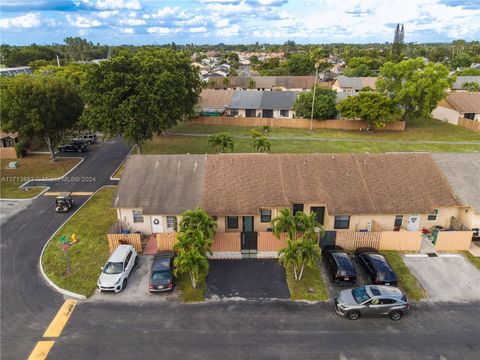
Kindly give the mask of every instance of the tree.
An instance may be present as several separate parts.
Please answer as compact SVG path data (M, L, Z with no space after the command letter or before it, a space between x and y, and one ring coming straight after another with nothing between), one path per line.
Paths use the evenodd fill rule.
M450 77L448 69L443 64L434 64L430 63L426 64L422 58L403 60L398 63L386 62L380 70L380 75L376 85L378 91L389 97L392 101L400 106L403 112L402 116L402 120L415 117L420 117L427 118L431 116L431 112L437 105L439 101L445 97L447 91L454 82L454 78Z
M315 70L314 66L315 62L309 54L296 53L291 56L287 60L286 66L289 75L297 76L301 76L308 75L312 74Z
M228 87L230 84L230 79L228 77L224 77L222 81L223 85L226 87Z
M207 212L203 208L198 207L195 211L187 210L181 215L181 219L179 229L180 232L184 232L188 230L199 230L204 234L206 239L211 240L213 239L217 225L213 218L209 216Z
M254 81L252 78L249 78L248 81L248 85L247 83L248 89L255 89L256 85L255 79Z
M318 243L301 238L296 240L287 239L287 246L279 251L279 261L284 267L292 266L294 273L294 279L298 281L302 279L304 271L306 265L312 266L320 256L320 249Z
M333 119L336 115L336 92L332 90L323 88L317 88L315 95L315 100L313 112L313 119ZM311 118L312 108L313 90L308 92L302 92L298 95L293 107L296 115L297 116L305 118Z
M302 239L304 240L299 241L298 249L297 251L299 255L300 267L300 272L298 276L298 280L301 280L304 272L304 269L306 265L310 266L314 265L316 260L319 258L321 253L318 242L309 240Z
M367 121L369 127L384 127L386 123L396 120L396 114L397 114L394 102L385 95L374 92L361 92L356 96L350 96L348 97L337 105L338 110L344 118L359 119Z
M220 152L223 153L228 149L233 152L234 146L233 138L230 134L226 133L222 132L224 133L219 133L210 135L208 139L208 143L214 151Z
M371 57L363 56L361 57L353 57L348 60L346 68L343 74L350 77L355 77L376 76L377 74L377 70L382 66L382 61Z
M470 66L473 62L472 56L469 54L465 52L455 55L451 61L451 68L452 70L456 70L458 68L466 68Z
M290 208L284 208L280 210L280 214L272 220L272 232L275 237L279 238L282 233L287 233L288 238L291 240L295 240L302 238L305 240L317 242L318 237L317 233L322 233L324 228L317 222L315 213L309 214L299 211L293 215Z
M86 120L92 128L97 128L109 135L122 135L129 141L137 145L138 154L142 152L142 145L156 134L162 133L194 112L194 107L197 102L201 88L201 81L197 69L191 65L190 56L186 53L165 48L161 49L143 49L134 54L128 51L123 52L110 60L101 62L98 66L91 67L87 73L82 92L88 105L85 114Z
M293 240L287 239L287 246L279 251L279 262L286 268L292 265L294 273L294 279L299 280L298 273L297 269L301 266L300 265L299 242Z
M199 229L187 229L184 231L182 231L177 234L177 241L174 246L174 250L178 253L189 250L194 249L198 250L202 255L206 256L210 252L211 244L212 246L213 236L209 238Z
M323 227L318 223L315 212L311 212L310 214L306 214L303 212L298 212L295 215L295 219L297 231L302 233L302 238L309 241L316 242L320 233L321 237L324 232Z
M289 240L296 240L297 226L294 216L289 208L283 208L279 210L280 215L276 217L272 220L272 232L275 237L280 238L281 233L287 233Z
M476 82L466 82L462 84L462 89L472 92L476 92L480 91L480 83Z
M189 249L180 251L177 255L174 260L174 267L175 265L174 273L177 277L178 275L188 273L191 281L192 287L196 290L201 273L208 271L209 264L207 259L198 249L194 248Z
M480 76L480 69L478 68L467 68L456 72L455 75L458 76Z
M1 106L2 130L18 132L22 138L30 138L34 136L44 139L49 149L51 160L55 163L55 149L62 138L65 130L70 129L77 121L82 113L84 105L74 86L68 81L61 78L49 76L39 76L19 75L11 78L2 78L0 84L2 96L0 100Z
M252 137L253 142L253 146L257 152L266 152L270 150L271 146L271 144L269 140L266 136L254 136L256 137Z
M375 76L377 75L376 71L371 69L365 64L360 64L359 66L352 68L347 67L344 72L343 75L350 77L370 77Z
M404 28L403 23L400 29L400 24L397 23L396 29L395 30L394 39L392 45L392 55L397 56L395 57L400 57L404 46Z

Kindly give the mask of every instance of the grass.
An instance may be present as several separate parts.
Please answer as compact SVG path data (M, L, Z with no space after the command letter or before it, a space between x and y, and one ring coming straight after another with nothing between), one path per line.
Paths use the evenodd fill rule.
M123 173L123 172L125 168L125 161L117 170L113 175L112 177L117 179L120 178Z
M320 274L320 270L316 264L314 265L305 267L304 273L301 280L295 280L294 277L293 267L288 267L286 270L288 287L290 292L290 296L291 300L325 301L329 299L325 285Z
M46 179L59 177L63 175L80 161L79 159L65 158L57 158L56 163L51 163L49 155L43 155L31 154L26 157L16 160L19 164L19 167L15 169L8 169L8 163L15 160L9 159L0 159L1 177L0 197L5 198L15 198L22 199L31 198L39 194L44 188L38 188L20 189L19 186L29 180L36 178Z
M339 153L362 152L402 152L413 151L436 152L467 152L480 151L480 142L477 144L410 144L398 142L392 143L359 142L339 141L317 141L295 140L271 140L271 148L270 153ZM192 137L172 135L170 136L158 136L145 144L143 148L145 154L183 154L187 153L196 154L214 153L209 146L207 137ZM250 139L234 138L234 152L248 153L255 152Z
M476 257L469 252L468 251L465 251L461 252L475 267L480 270L480 257Z
M426 296L426 292L416 278L412 274L409 269L405 264L402 259L399 253L395 251L382 251L382 253L386 258L388 262L397 276L398 280L398 284L401 289L406 292L408 300L418 301L424 299Z
M100 190L59 230L48 244L42 258L42 265L47 276L57 285L64 289L89 297L94 293L101 266L103 266L109 255L109 247L106 235L109 228L117 219L116 211L110 208L110 203L116 189L108 187ZM66 235L68 240L73 232L77 235L78 243L72 245L69 251L72 273L67 274L66 257L60 246L59 240L62 235Z
M196 289L193 288L188 273L186 273L179 276L177 280L181 291L179 296L182 301L187 302L199 302L204 301L205 297L205 286L207 273L201 274Z

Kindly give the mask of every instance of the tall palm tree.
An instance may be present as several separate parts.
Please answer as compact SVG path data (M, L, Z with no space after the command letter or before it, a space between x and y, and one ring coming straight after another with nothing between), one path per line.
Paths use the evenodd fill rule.
M184 232L188 230L193 230L197 229L201 231L204 235L206 239L213 239L217 225L217 224L209 214L202 208L198 207L195 211L189 210L185 211L181 216L180 227L179 225L180 232Z
M188 229L183 232L179 232L177 235L177 241L174 246L174 250L179 253L183 251L187 251L193 249L197 249L201 254L206 255L207 253L211 253L210 249L213 241L213 237L208 239L203 232L199 229Z
M279 262L286 268L292 265L294 273L294 279L298 281L298 268L300 264L300 258L298 241L296 241L289 239L287 242L287 246L279 251Z
M280 210L280 215L276 217L272 220L272 232L275 237L279 238L282 232L286 232L288 236L288 239L292 241L296 239L297 227L295 219L290 209L291 208L284 208Z
M233 138L230 134L226 133L216 133L218 134L213 134L209 136L208 140L208 144L211 146L214 151L222 152L223 153L227 149L231 149L229 150L233 152L234 146Z
M295 215L295 220L297 227L297 231L303 233L302 237L306 240L316 242L318 239L318 233L323 236L324 231L322 226L318 222L316 218L316 214L313 212L309 214L306 214L302 212L297 212Z
M177 276L181 274L188 273L191 281L192 286L195 290L197 287L199 278L201 273L208 271L209 264L207 259L199 250L195 248L180 251L178 255L175 257L174 264L175 268L173 273Z
M298 280L301 280L303 275L304 269L306 265L310 266L314 264L316 260L320 257L320 249L317 241L314 242L309 240L303 240L301 239L297 241L298 245L297 251L299 259L300 267L300 272L298 276Z
M253 137L253 146L257 152L266 152L270 150L271 146L271 144L269 140L266 136L257 136Z

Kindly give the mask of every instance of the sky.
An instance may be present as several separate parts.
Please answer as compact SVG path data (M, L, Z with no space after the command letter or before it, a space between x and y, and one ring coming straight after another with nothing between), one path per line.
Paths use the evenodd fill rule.
M395 24L402 23L405 27L405 42L447 42L457 39L480 40L480 0L251 0L41 0L0 0L0 42L14 45L62 43L64 38L71 36L80 36L93 42L112 45L127 44L155 44L174 43L216 44L221 42L226 44L283 43L289 39L299 43L349 43L392 42Z

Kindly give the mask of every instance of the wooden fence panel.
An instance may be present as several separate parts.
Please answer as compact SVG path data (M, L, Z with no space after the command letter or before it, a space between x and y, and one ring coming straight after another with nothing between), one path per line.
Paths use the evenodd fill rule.
M435 251L464 251L469 250L472 239L473 231L439 231L437 237L435 245Z
M204 125L222 125L245 126L264 126L290 128L297 128L310 129L311 124L309 119L305 119L297 118L293 119L285 118L269 118L243 117L209 116L211 117L201 117L190 120L190 123ZM314 120L312 125L314 129L333 129L354 130L367 129L367 122L360 120L348 120L344 119L336 120ZM403 131L405 128L405 121L395 121L397 122L388 123L385 127L376 129L380 131Z
M378 249L380 240L381 232L337 232L336 237L336 245L341 247L347 250L354 250L360 247L370 247Z
M419 251L421 246L422 236L421 232L417 231L382 231L379 244L379 250L411 251Z
M16 151L14 147L0 147L0 159L17 159Z
M109 243L110 251L111 252L112 252L117 248L119 244L129 244L133 246L138 253L142 252L141 234L131 233L129 234L107 234L107 238Z
M214 237L213 243L211 249L212 252L240 252L240 232L232 232L228 233L216 233Z
M459 117L458 121L458 125L466 128L476 132L480 132L480 121L475 121L461 117Z
M156 234L157 246L158 250L173 250L173 247L177 240L176 235L177 237L177 232L171 232L169 233L158 233Z
M260 251L273 251L277 252L283 248L287 247L287 234L285 233L281 234L280 239L278 239L274 236L272 232L258 232L257 245L257 249L260 253Z

